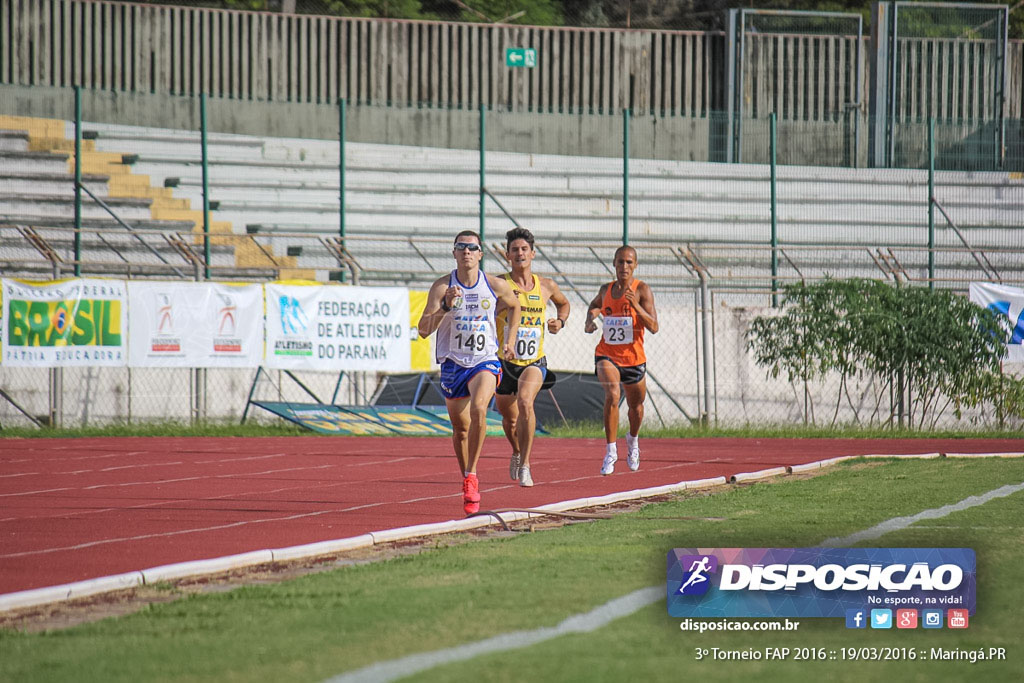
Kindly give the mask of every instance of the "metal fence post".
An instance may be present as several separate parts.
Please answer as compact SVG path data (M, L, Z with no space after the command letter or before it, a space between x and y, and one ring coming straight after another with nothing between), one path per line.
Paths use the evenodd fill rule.
M928 123L928 242L928 267L929 289L934 289L935 285L935 222L934 217L935 195L935 119L931 116Z
M868 167L881 168L889 166L888 147L889 125L889 101L891 69L890 33L892 29L890 17L893 11L890 2L873 2L871 14L871 34L872 54L870 64L870 88L868 100L870 107L869 126Z
M485 220L486 180L485 170L486 164L486 104L481 104L479 110L479 233L482 246L485 241Z
M623 245L628 244L629 222L629 162L630 146L629 137L630 115L630 108L623 109L623 228L622 241Z
M777 114L772 112L769 119L770 127L770 197L771 229L770 239L771 243L771 277L772 307L778 307L778 247L777 224Z
M339 116L339 237L343 249L345 245L346 229L346 174L347 104L345 98L338 98ZM344 283L347 276L343 267L340 271L340 281Z
M209 195L208 160L207 127L206 94L201 92L200 100L201 143L202 151L202 182L203 204L203 234L204 256L204 276L207 281L210 277L211 250L210 241L210 218Z
M81 158L82 150L82 121L81 86L77 85L74 87L75 111L75 153L74 186L75 197L74 204L74 225L75 229L74 240L74 275L77 277L81 275L81 241L82 219L82 162Z
M711 306L706 273L703 268L698 268L697 272L700 282L700 292L702 339L704 408L701 420L705 427L710 425L712 375L711 358L712 348L710 310Z

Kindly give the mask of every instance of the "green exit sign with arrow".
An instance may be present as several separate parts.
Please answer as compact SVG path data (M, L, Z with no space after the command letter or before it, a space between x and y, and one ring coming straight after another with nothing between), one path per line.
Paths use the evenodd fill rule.
M536 49L532 48L506 48L506 67L524 67L531 68L535 67L537 62L536 53Z

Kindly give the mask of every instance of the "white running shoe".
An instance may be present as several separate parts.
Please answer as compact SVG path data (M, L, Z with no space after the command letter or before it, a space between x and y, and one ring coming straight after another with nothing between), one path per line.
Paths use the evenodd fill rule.
M515 453L511 456L509 463L509 470L510 478L514 481L519 479L522 458L521 454Z
M522 487L531 487L534 485L529 466L521 466L519 473L519 485Z
M617 460L617 453L606 453L601 469L601 475L609 475L613 473L615 464Z
M640 461L640 452L639 448L629 449L627 456L627 463L630 470L635 472L639 469Z

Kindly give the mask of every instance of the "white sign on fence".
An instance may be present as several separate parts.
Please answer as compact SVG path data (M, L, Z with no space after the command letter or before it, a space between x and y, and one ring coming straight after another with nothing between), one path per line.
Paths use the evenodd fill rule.
M129 300L129 366L138 367L257 367L263 358L263 298L261 285L252 284L237 286L213 283L161 282L133 281L128 284Z
M2 361L5 366L38 367L75 367L124 366L126 362L127 296L124 280L75 279L58 282L37 283L3 278L1 285L3 290Z
M330 287L267 284L266 289L266 367L278 369L303 369L404 372L410 370L409 315L409 296L406 288Z
M969 290L970 300L984 308L992 309L1008 318L1008 327L1013 331L1006 347L1007 352L1005 360L1009 362L1024 362L1024 289L1003 285L988 283L970 283Z

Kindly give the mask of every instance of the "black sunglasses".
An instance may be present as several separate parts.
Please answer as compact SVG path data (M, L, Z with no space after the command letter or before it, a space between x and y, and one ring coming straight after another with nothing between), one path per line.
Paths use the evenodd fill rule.
M471 252L481 251L481 246L477 244L473 243L459 242L454 243L454 249L460 251L467 250Z

